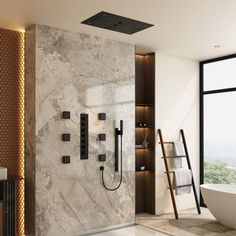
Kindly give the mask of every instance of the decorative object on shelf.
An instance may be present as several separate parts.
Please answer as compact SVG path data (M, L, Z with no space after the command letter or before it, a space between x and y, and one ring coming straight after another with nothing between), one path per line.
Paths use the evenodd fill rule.
M143 145L141 144L136 144L135 147L137 149L143 149Z
M148 148L148 144L147 139L148 135L146 131L145 133L142 134L143 140L143 142L142 143L144 148Z
M144 171L146 169L145 166L141 166L140 169L140 171Z
M106 113L99 113L98 115L98 119L101 120L106 120Z
M137 127L147 127L147 123L143 122L145 123L137 123Z
M70 119L70 111L63 111L62 116L63 119Z

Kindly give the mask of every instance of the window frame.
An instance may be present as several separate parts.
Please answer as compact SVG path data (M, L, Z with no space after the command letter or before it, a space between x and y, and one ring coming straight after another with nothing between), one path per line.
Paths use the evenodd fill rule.
M236 92L236 87L225 88L221 89L212 90L204 91L204 65L207 64L225 60L236 58L236 54L233 54L225 56L216 58L203 61L201 61L199 65L200 67L200 184L204 184L204 96L207 95L212 94L216 94L230 92ZM200 205L206 207L203 200L201 193L200 196Z

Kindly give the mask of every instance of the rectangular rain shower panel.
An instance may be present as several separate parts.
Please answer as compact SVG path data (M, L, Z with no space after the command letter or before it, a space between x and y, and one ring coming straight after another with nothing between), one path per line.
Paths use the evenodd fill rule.
M136 20L121 16L102 11L97 14L81 22L82 24L86 24L88 25L97 27L118 32L128 34L133 34L148 28L154 26L154 25Z

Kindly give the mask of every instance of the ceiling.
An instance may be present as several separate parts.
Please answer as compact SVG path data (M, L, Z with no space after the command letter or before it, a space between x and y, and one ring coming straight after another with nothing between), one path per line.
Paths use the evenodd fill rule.
M160 53L198 60L203 60L220 56L236 53L236 0L0 0L0 27L19 30L24 29L27 24L35 23L47 25L64 29L81 32L135 44L139 53L156 51ZM80 22L101 11L105 11L153 24L153 27L132 35L123 34L89 26L80 24ZM221 47L213 47L216 45L221 45Z

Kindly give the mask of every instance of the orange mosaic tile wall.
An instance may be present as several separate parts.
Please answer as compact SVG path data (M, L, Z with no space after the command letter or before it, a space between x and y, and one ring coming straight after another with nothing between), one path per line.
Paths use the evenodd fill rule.
M9 175L24 177L24 33L4 29L0 29L0 166L7 167ZM20 236L24 235L24 180L22 180L18 183L17 190L17 236Z

